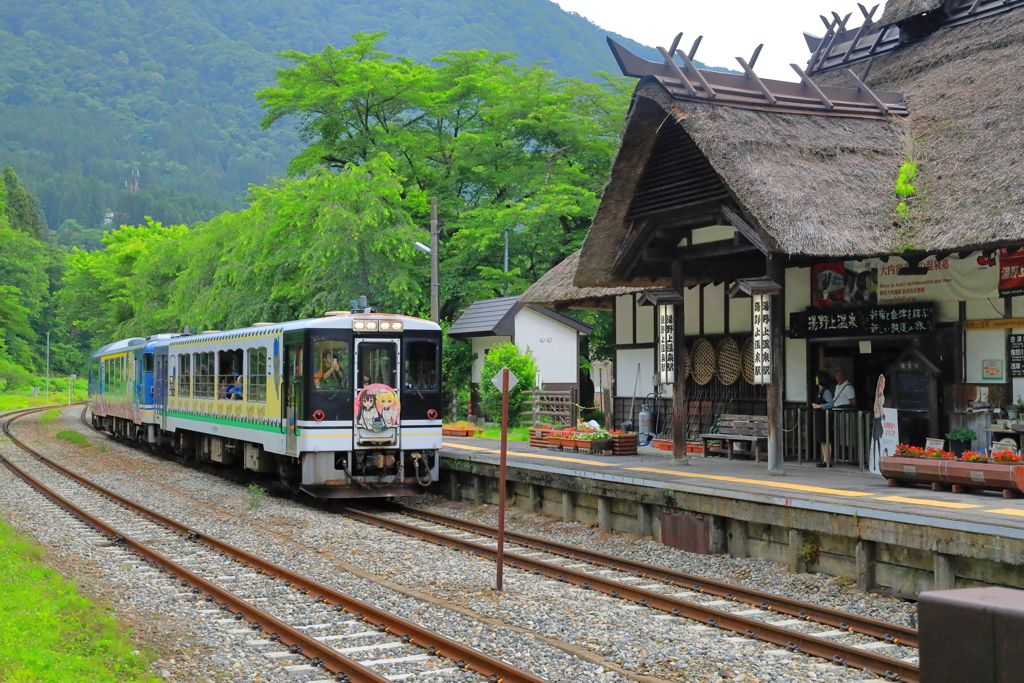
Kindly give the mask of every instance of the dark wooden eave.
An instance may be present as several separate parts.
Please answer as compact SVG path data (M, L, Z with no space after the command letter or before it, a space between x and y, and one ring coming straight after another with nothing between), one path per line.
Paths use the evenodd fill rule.
M662 63L652 62L635 55L611 38L606 39L624 75L657 80L674 98L725 106L776 112L864 118L883 118L893 115L905 116L907 112L902 93L871 91L862 83L854 81L854 88L818 86L797 65L791 65L802 80L798 83L759 78L754 71L752 65L741 58L737 58L744 71L743 75L702 70L693 66L691 55L675 49L671 51L660 48L665 59ZM681 66L674 61L677 56L685 63Z

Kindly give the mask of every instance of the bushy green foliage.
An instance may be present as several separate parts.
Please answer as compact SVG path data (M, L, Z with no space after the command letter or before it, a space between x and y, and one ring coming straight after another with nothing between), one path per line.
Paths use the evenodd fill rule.
M98 605L77 593L75 586L39 562L44 550L20 537L9 527L0 522L0 615L0 680L23 683L64 683L71 680L81 683L106 683L143 681L155 683L156 679L149 675L145 656L134 654L135 647L123 629Z
M914 161L907 160L900 167L895 187L895 193L897 196L905 199L916 195L916 189L913 183L917 174L917 165Z
M85 447L90 445L88 440L84 435L77 431L73 430L64 430L57 432L56 437L71 444L81 447Z
M471 340L451 338L446 334L451 325L450 321L442 321L441 325L443 333L442 346L443 414L449 414L453 398L455 402L455 414L450 416L451 421L456 421L465 416L467 406L470 396L471 372L473 357Z
M479 389L482 407L489 420L497 422L501 420L502 400L501 393L490 380L506 365L519 381L509 393L509 425L518 428L521 424L520 414L525 395L535 387L537 368L532 352L528 349L522 354L514 344L506 343L495 346L488 351L482 367Z

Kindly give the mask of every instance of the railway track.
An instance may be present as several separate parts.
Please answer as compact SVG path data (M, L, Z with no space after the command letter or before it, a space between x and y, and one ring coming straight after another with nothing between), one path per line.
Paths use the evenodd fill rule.
M841 665L869 671L889 680L915 683L920 680L917 654L918 636L915 629L711 579L678 572L535 537L506 531L505 565L575 585L665 612L672 616L692 619L712 628L725 629L746 638L757 639ZM394 513L376 514L360 509L339 506L331 508L354 519L441 546L455 549L494 562L497 558L494 527L400 505ZM240 483L245 479L193 463L181 463ZM110 438L105 432L93 430Z
M138 566L141 572L161 572L178 583L181 592L201 596L197 617L215 618L231 634L251 637L247 642L300 681L374 683L423 680L484 681L515 683L543 683L542 679L474 649L212 537L110 491L52 461L19 440L10 427L17 419L50 408L42 407L2 415L4 435L27 455L13 457L0 455L0 461L19 478L94 529L93 543L110 547L111 561Z
M529 536L506 532L504 562L510 567L582 587L714 627L731 631L747 638L757 639L853 668L867 670L889 680L913 683L920 680L917 662L917 630L741 587L643 564ZM435 513L400 507L396 513L374 514L361 509L343 508L339 511L349 517L377 527L496 562L495 528Z

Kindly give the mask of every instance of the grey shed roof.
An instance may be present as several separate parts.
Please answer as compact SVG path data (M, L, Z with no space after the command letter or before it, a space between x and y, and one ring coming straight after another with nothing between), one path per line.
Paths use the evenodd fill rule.
M515 316L525 306L555 321L572 328L585 335L591 334L593 330L591 326L546 307L521 303L519 295L478 301L472 303L448 330L448 336L456 338L467 338L489 336L515 336Z
M448 336L456 338L464 338L486 336L514 336L514 321L515 315L522 306L519 302L519 296L506 297L476 301L472 303L448 330Z

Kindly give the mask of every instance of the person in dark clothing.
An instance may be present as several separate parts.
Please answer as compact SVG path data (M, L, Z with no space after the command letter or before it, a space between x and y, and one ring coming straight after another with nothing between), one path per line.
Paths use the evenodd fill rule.
M831 451L831 446L826 439L826 410L832 409L834 405L834 397L832 387L832 379L827 371L818 371L815 378L817 389L817 395L812 407L815 411L814 417L815 421L816 441L821 446L822 461L815 466L822 468L829 467Z

